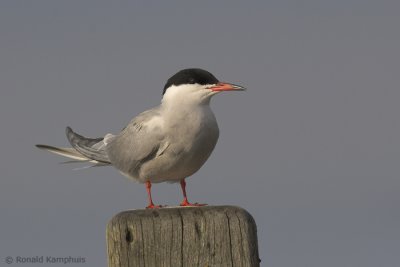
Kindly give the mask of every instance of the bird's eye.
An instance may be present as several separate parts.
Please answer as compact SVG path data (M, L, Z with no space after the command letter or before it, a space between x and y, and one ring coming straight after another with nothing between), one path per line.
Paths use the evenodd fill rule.
M189 81L190 84L194 84L195 82L196 81L192 78L190 78Z

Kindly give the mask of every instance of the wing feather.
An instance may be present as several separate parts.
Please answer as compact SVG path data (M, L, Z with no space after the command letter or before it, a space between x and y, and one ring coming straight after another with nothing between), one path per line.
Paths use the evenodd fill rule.
M141 165L161 154L169 146L164 142L163 127L161 117L158 108L155 108L142 113L136 117L112 140L107 144L106 149L109 158L113 165L123 172L128 173L137 173L139 170Z
M90 159L105 163L110 163L105 149L104 138L97 138L93 139L84 137L76 133L69 127L66 127L66 133L67 137L72 147L84 156Z

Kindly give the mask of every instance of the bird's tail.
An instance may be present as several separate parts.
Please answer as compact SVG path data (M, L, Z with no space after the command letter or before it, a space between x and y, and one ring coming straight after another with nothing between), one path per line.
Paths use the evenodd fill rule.
M104 138L97 138L95 139L87 138L75 133L70 127L67 127L66 132L67 137L72 147L56 147L47 145L39 144L35 146L40 149L72 159L71 161L63 162L68 163L85 162L92 163L95 165L90 166L103 166L111 164L108 158L107 154L105 150L106 143ZM108 140L114 136L108 134L105 139Z
M46 145L41 144L37 144L36 147L43 150L66 157L73 159L74 160L70 162L87 162L91 160L78 152L73 148L65 147L57 147Z

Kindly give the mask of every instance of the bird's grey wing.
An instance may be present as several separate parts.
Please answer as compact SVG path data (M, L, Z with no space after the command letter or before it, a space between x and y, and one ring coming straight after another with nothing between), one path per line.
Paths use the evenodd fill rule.
M168 147L168 143L165 140L165 136L163 135L162 122L159 110L155 108L140 114L131 121L112 141L107 144L106 149L108 157L114 166L121 170L121 171L131 173L137 171L143 163L152 159L163 152Z
M70 143L73 148L84 156L90 159L103 163L110 163L105 149L107 136L109 140L111 138L107 134L105 138L87 138L75 133L70 127L66 127L66 133L67 137Z

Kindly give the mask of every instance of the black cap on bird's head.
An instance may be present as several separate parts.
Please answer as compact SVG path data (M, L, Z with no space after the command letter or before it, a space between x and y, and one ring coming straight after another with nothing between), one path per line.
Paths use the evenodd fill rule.
M189 69L184 69L178 72L168 79L168 80L164 87L163 94L165 94L166 90L171 86L173 85L178 86L184 84L198 84L202 85L211 84L216 84L219 82L218 80L214 75L207 71L202 69L195 68L191 68Z

